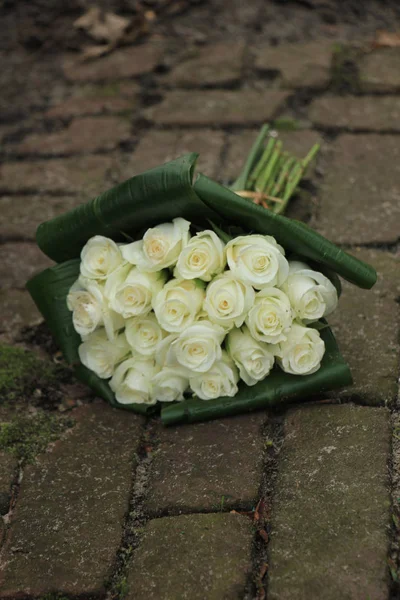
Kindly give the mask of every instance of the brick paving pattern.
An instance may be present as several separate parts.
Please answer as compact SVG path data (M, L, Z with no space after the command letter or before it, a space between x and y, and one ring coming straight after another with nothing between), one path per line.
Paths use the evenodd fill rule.
M127 597L130 600L166 600L172 598L200 600L204 598L233 600L243 596L248 578L251 572L252 523L245 517L232 514L200 514L164 518L150 521L146 527L142 543L135 554L134 561L128 580L129 589ZM164 562L167 555L168 561Z
M171 514L183 512L199 512L240 507L249 511L257 503L262 474L264 437L263 426L265 415L257 414L188 426L168 429L158 428L159 444L154 461L145 507L150 514Z
M285 440L278 464L279 469L274 506L271 518L270 569L269 599L276 600L359 598L372 598L379 600L386 599L388 578L386 563L389 540L387 527L390 503L387 459L390 447L389 413L384 409L366 409L349 406L342 406L301 408L287 415L285 426Z
M64 411L76 422L30 464L0 448L0 598L107 597L111 600L239 599L252 600L353 600L397 598L400 560L388 559L390 542L396 551L400 538L395 532L398 498L390 498L391 463L391 450L390 409L398 423L399 323L400 273L399 48L368 50L355 27L334 34L335 25L313 27L310 9L298 8L296 36L289 34L287 7L266 9L263 2L217 2L214 26L210 28L209 7L199 6L168 20L167 27L133 45L122 47L97 60L81 61L70 49L42 59L21 50L8 54L0 78L4 92L0 129L0 387L9 375L6 344L31 348L52 368L60 359L24 286L26 279L50 264L33 243L38 224L82 203L131 176L190 151L199 152L198 170L228 185L235 179L262 123L269 120L289 150L303 157L315 142L322 150L307 174L303 190L290 205L287 215L310 222L318 231L376 267L380 278L372 292L345 284L339 308L330 321L354 378L354 386L279 414L260 413L164 430L158 422L106 407L65 373L49 390L23 388L1 409L2 426L22 414L49 414L58 420ZM268 37L264 30L276 10L281 20ZM190 30L193 43L181 43Z
M59 589L69 593L95 593L103 590L105 581L112 567L122 534L124 518L128 509L135 452L139 446L141 430L141 418L126 419L123 414L102 403L80 409L73 415L77 423L65 440L59 441L51 453L43 456L37 463L26 468L20 491L20 496L14 519L9 532L3 558L5 565L1 579L1 588L6 596L20 593L40 595Z

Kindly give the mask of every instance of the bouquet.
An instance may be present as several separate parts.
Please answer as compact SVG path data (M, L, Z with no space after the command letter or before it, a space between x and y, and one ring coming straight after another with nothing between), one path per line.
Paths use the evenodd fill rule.
M325 317L335 310L341 290L338 274L362 287L371 287L377 278L374 269L342 251L304 224L280 215L301 178L316 149L300 162L281 150L280 143L272 138L263 146L268 129L263 128L236 183L228 190L203 175L192 177L197 155L191 154L134 177L85 205L39 226L36 240L45 253L59 263L30 280L28 288L78 378L113 405L145 414L160 407L163 423L201 420L269 406L352 383L349 368L341 356Z

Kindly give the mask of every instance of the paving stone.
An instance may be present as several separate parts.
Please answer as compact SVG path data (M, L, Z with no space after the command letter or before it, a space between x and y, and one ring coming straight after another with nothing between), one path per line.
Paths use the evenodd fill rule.
M142 137L134 153L127 155L127 161L124 166L120 165L121 169L120 179L124 180L134 175L174 159L188 152L196 152L200 154L197 165L198 169L211 177L217 177L219 173L220 157L225 139L223 133L211 130L203 129L202 130L178 131L150 131Z
M88 97L84 98L72 97L57 105L49 109L45 114L45 118L52 119L63 119L88 115L98 115L106 113L111 113L132 112L135 107L133 102L127 98L109 96L111 97Z
M260 124L272 118L288 97L288 92L280 91L271 91L263 92L252 90L230 91L222 91L211 90L202 92L182 91L169 91L162 102L146 110L144 114L151 121L165 125L196 125L200 126L209 125L245 125Z
M32 299L26 290L13 289L9 290L0 290L0 312L1 316L0 323L0 333L6 341L12 340L21 328L33 326L43 321L43 319Z
M244 42L238 41L229 43L225 42L211 44L199 49L199 48L192 50L191 56L182 62L166 77L166 81L170 84L178 86L187 87L219 86L230 85L238 82L241 76L245 45Z
M64 438L56 443L52 451L40 456L35 464L26 467L6 544L5 557L5 567L0 578L0 594L4 596L23 595L43 595L55 590L61 590L67 594L96 594L104 592L104 583L115 561L115 555L121 540L124 518L128 509L135 452L138 447L143 419L111 408L102 401L76 410L72 415L76 420L76 425Z
M142 542L135 554L128 582L127 600L205 600L237 600L244 597L246 581L251 569L251 558L252 526L251 521L245 517L233 514L199 514L157 519L149 522L145 528Z
M0 515L5 515L9 511L10 497L10 493L12 484L16 478L17 468L18 467L16 458L10 454L1 451L0 456ZM0 523L4 522L3 521L0 516ZM0 537L1 539L1 532Z
M27 280L37 273L54 264L50 259L43 254L36 244L27 242L12 242L0 245L0 289L19 288L24 288Z
M389 413L386 409L355 407L350 405L324 406L305 407L289 413L285 426L285 441L279 458L277 479L271 519L271 535L269 547L269 572L268 599L273 600L355 600L361 599L386 600L389 592L388 587L387 557L390 529L390 502L388 468L387 464L390 451Z
M0 211L2 218L0 225L0 238L4 241L19 238L29 240L34 240L36 231L39 224L77 206L82 202L82 198L78 196L36 196L4 196L0 197Z
M159 428L157 435L159 442L154 460L152 475L149 485L145 509L149 514L160 514L210 510L218 510L229 507L241 507L249 509L257 503L262 474L262 467L264 442L262 430L265 414L259 413L182 427Z
M399 345L398 305L396 301L400 296L400 260L391 254L375 250L352 249L351 254L373 265L378 273L378 281L372 290L362 290L349 284L344 284L344 289L337 309L329 318L343 355L350 365L354 380L353 386L339 393L341 397L350 397L368 404L379 404L390 403L396 400L397 388Z
M158 45L149 43L115 51L108 55L92 61L84 62L78 62L76 58L71 56L65 58L63 66L64 74L68 80L75 82L88 82L111 81L139 76L154 70L157 65L162 61L163 51L162 47Z
M277 46L260 46L256 52L255 65L256 69L263 71L279 71L282 78L282 85L292 88L310 87L315 88L324 88L329 84L331 76L332 47L332 43L321 40L302 44L281 44Z
M383 130L400 131L400 98L392 96L386 97L376 97L326 96L315 99L311 105L309 116L314 125L325 128L345 128L351 130L362 130L381 131Z
M360 244L365 243L394 242L399 238L400 224L400 149L397 136L361 135L346 135L339 137L333 145L333 156L329 162L320 194L318 213L315 225L320 232L336 243Z
M23 154L46 155L58 154L63 155L78 153L112 150L116 148L120 143L128 140L130 136L130 124L128 120L121 118L109 116L110 117L85 117L73 120L67 128L50 134L31 134L15 147L16 152Z
M112 184L112 171L116 168L116 164L119 159L113 156L89 155L85 156L45 160L33 162L29 161L7 162L0 166L0 189L11 193L40 192L78 193L83 196L93 197L107 190Z
M387 92L398 91L400 87L400 48L383 48L369 53L360 61L359 68L359 74L361 87L365 91L372 91Z

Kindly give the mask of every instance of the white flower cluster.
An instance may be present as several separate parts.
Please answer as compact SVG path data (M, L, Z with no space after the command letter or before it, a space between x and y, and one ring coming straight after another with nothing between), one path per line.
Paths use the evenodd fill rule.
M206 400L236 395L240 378L250 387L267 376L276 362L287 374L308 375L319 369L326 348L317 330L306 326L331 313L337 306L337 292L330 280L301 262L288 262L283 249L272 236L252 235L237 237L225 244L212 230L202 231L191 237L189 231L190 223L181 217L147 230L142 240L122 245L102 236L92 237L82 250L80 276L69 292L67 303L73 314L73 325L82 338L79 353L82 363L100 377L108 379L117 401L123 404L180 401L190 389L199 398Z

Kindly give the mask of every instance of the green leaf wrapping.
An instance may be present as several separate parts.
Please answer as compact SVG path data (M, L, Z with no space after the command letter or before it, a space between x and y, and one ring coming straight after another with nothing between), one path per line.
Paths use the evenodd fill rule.
M54 338L61 350L66 361L73 367L75 376L83 383L87 385L99 396L114 406L119 406L143 414L151 412L154 407L139 404L126 406L119 405L115 400L114 394L106 380L100 378L93 372L80 363L78 349L81 342L81 338L74 328L72 320L72 313L67 306L66 299L70 288L79 276L80 268L80 259L74 259L49 268L31 279L27 284L27 288L41 313L45 319Z
M170 425L181 422L190 422L202 421L251 411L259 409L267 409L288 403L290 400L303 398L315 394L350 385L352 381L350 370L340 353L333 334L329 327L319 332L326 345L326 351L319 370L313 374L305 376L299 376L289 375L280 370L274 369L267 378L253 386L249 387L242 383L236 396L207 401L195 399L191 399L163 407L161 411L161 419L164 425Z
M95 235L101 235L126 242L124 234L137 233L154 225L171 220L176 217L183 217L191 221L207 224L207 219L212 219L217 215L198 198L192 187L193 172L198 154L191 153L171 162L131 178L99 196L91 201L40 225L36 234L37 243L43 252L57 263L79 257L82 248L89 239Z
M236 194L203 175L200 175L194 185L194 190L204 203L211 209L217 212L224 220L241 226L245 225L247 229L260 233L274 236L287 252L293 252L327 267L352 283L360 287L369 289L375 284L377 276L373 267L359 260L345 252L303 223L271 212L242 198Z
M235 224L244 230L273 235L286 250L312 261L339 286L338 274L361 287L369 288L375 283L376 274L373 268L349 255L303 224L272 213L247 201L202 175L192 184L196 154L189 154L181 158L136 176L78 208L40 225L37 232L37 244L51 258L60 264L50 268L30 280L27 287L49 327L67 362L73 366L77 378L112 405L143 414L156 410L155 406L139 405L121 405L117 403L107 381L100 378L80 363L78 349L81 341L72 324L72 313L67 309L66 300L69 289L79 275L80 253L85 243L94 235L103 235L126 243L126 235L139 236L147 228L180 216L203 228L210 228L210 220L217 227L228 229ZM302 377L292 376L276 370L264 381L253 387L242 386L236 398L220 399L211 403L192 400L162 408L163 421L167 423L182 419L190 421L236 413L274 405L290 397L301 396L350 384L351 380L349 369L338 351L333 335L329 329L322 329L321 334L326 343L327 350L320 370L313 375Z
M74 259L49 268L32 278L27 284L27 288L37 306L47 323L57 344L60 348L67 362L72 365L79 363L78 347L81 342L80 336L75 330L72 321L72 314L67 306L66 300L69 290L74 282L78 279L80 271L80 259Z

